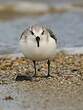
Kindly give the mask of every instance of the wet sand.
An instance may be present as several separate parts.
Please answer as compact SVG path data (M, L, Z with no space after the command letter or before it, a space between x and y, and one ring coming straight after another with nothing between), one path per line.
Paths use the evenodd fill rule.
M8 58L4 57L0 58L0 106L1 110L45 110L82 110L83 108L83 56L82 54L78 55L69 55L62 53L58 53L55 58L51 63L51 75L54 77L48 77L50 78L46 79L47 71L47 66L46 61L41 62L37 62L37 77L35 78L32 77L34 73L33 65L31 61L23 57L19 58Z

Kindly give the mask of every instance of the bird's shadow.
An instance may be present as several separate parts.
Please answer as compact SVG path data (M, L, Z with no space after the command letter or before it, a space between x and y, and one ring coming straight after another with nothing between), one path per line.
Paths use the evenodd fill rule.
M38 78L44 78L49 79L49 77L50 77L54 77L52 76L47 77L49 76L47 76L43 75L45 76L37 76L25 75L17 75L15 80L18 81L32 81L37 79Z
M38 78L44 78L49 79L49 77L44 75L45 76L33 76L27 75L29 76L25 75L17 75L16 79L14 80L19 81L32 81L37 79ZM52 77L54 76L49 76Z
M29 76L25 75L17 75L15 80L18 81L32 81L38 78L48 78L45 76L33 76L27 75Z
M32 81L33 79L33 77L32 76L22 75L17 75L15 80L18 81L25 81L23 80L28 81Z

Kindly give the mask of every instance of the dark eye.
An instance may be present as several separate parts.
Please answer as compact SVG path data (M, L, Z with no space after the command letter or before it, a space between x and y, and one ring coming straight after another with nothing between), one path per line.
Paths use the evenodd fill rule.
M34 35L33 31L31 31L31 34Z
M44 31L40 34L44 35Z

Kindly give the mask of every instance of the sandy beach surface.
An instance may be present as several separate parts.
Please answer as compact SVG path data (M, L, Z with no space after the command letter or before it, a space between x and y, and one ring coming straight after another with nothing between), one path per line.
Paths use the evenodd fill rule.
M47 66L46 61L41 62L37 62L37 76L36 78L32 77L34 73L33 63L29 60L23 57L19 58L11 58L1 57L0 60L0 110L82 110L83 108L83 56L82 54L78 55L77 54L73 55L69 55L62 53L58 53L55 58L51 63L51 75L54 77L48 77L50 78L46 79L47 71Z

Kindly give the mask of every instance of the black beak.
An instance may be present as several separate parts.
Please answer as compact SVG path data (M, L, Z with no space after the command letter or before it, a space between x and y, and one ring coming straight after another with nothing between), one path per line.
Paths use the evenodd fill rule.
M38 35L36 38L37 43L37 47L39 47L39 45L40 37Z

